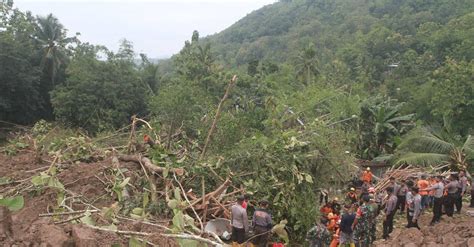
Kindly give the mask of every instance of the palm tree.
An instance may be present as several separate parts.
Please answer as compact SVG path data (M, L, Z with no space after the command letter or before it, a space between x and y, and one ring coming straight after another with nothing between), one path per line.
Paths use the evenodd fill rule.
M317 69L318 61L316 56L316 52L314 48L314 44L310 43L306 48L301 51L297 58L298 61L296 65L296 70L297 68L296 74L301 77L305 79L304 81L307 86L311 83L313 75L317 75L319 72L318 67Z
M361 109L359 128L360 135L359 138L359 148L362 152L360 157L371 159L383 154L392 154L397 144L396 139L407 131L407 127L411 126L414 118L414 114L401 115L401 110L403 104L393 99L385 99L377 97L373 100L368 100L362 104Z
M63 26L58 20L58 19L51 14L50 14L45 17L37 16L37 30L34 38L40 47L41 53L41 64L43 68L48 74L53 86L55 83L55 79L58 71L67 61L67 57L65 52L66 48L66 45L72 42L77 41L77 37L66 37L66 31Z
M422 128L424 129L418 129L409 134L402 142L399 147L401 155L397 160L397 164L409 164L426 166L433 165L447 164L454 168L465 170L469 168L470 161L474 160L474 139L470 134L465 138L464 142L454 140L447 135L437 133L432 129Z

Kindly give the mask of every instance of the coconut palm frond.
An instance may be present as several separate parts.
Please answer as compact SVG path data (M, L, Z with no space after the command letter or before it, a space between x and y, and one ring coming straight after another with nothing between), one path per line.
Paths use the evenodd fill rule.
M404 164L408 164L420 166L438 165L444 163L448 162L450 160L450 156L446 154L428 153L408 153L403 155L398 159L396 163L397 165Z
M448 154L456 147L451 143L447 142L433 135L424 134L422 135L417 135L409 137L402 141L402 142L399 146L400 149L406 149L410 150L414 152L418 152L422 153L424 152L429 153Z
M388 120L386 121L390 123L399 122L404 122L413 120L414 116L414 114L410 114L402 116L392 118Z

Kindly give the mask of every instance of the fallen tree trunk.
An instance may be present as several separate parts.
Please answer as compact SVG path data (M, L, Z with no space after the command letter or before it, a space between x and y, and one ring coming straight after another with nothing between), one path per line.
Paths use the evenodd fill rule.
M140 162L148 169L153 172L157 173L161 173L165 172L168 168L157 166L152 163L150 159L136 155L119 155L118 157L120 161L131 162L140 163ZM185 171L183 168L170 168L169 171L179 176L183 175Z

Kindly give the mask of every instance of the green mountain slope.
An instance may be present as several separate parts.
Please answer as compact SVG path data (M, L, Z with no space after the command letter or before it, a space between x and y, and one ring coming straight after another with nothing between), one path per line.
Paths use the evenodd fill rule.
M474 8L474 1L470 0L451 1L447 0L295 0L293 1L281 1L264 7L248 15L227 29L209 38L219 59L233 65L242 65L254 60L271 60L279 62L283 62L296 56L297 51L311 42L315 44L318 53L323 62L334 59L335 56L340 57L347 53L346 49L363 49L358 53L368 53L383 58L385 63L399 61L398 55L408 48L424 49L423 45L416 47L412 39L424 29L429 27L435 29L441 28L453 19L472 12Z

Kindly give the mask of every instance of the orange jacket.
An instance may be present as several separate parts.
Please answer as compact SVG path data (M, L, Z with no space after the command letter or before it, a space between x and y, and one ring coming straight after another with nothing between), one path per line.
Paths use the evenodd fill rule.
M420 190L419 194L423 196L428 195L428 191L424 190L425 189L429 187L429 182L427 180L421 179L422 180L418 180L417 184L419 189L420 189Z
M371 183L373 174L372 175L371 171L364 171L362 174L361 180L365 182L367 182Z

